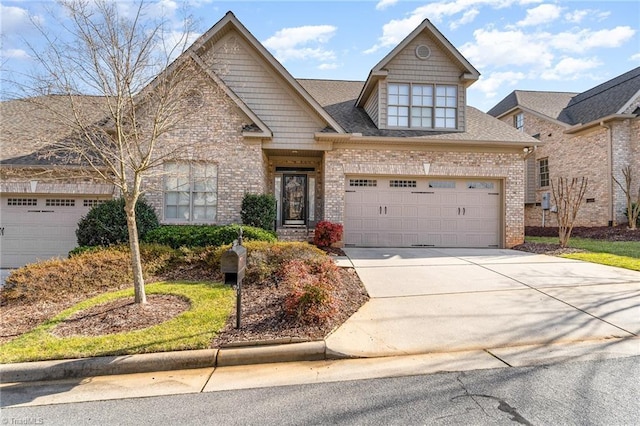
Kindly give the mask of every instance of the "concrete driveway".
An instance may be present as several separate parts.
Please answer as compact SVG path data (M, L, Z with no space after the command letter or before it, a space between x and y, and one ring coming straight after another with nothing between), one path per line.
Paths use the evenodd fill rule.
M326 340L328 353L359 357L370 357L519 347L525 345L545 345L633 337L640 333L640 272L554 257L511 250L489 249L393 249L345 248L346 252L372 299ZM640 355L640 340L635 340L633 346Z

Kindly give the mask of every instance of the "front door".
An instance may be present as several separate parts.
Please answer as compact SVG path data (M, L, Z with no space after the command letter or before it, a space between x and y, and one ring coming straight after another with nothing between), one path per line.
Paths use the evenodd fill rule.
M307 176L299 174L285 174L283 177L282 204L283 211L282 214L284 225L302 225L306 224L307 199Z

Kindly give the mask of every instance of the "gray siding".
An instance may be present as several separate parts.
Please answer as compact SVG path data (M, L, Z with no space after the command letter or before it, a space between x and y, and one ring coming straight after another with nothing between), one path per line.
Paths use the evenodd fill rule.
M423 33L417 37L392 59L386 67L389 71L387 82L438 84L456 85L458 89L458 115L457 120L458 130L465 130L465 115L466 95L464 86L460 82L459 76L465 71L454 63L454 60L446 50L441 49L436 40ZM380 84L380 128L386 128L386 117L387 99L386 84ZM416 57L415 50L418 45L427 45L431 51L430 58L423 60Z
M221 78L273 132L273 140L263 147L268 148L284 148L315 149L314 133L326 128L326 123L289 85L286 81L282 78L239 36L234 31L217 42L215 46L204 54L203 60L214 69Z
M378 91L380 84L376 84L376 87L367 100L364 107L365 110L374 123L380 127L380 125L378 122L379 115L378 112L379 105L379 101L378 97L380 96Z

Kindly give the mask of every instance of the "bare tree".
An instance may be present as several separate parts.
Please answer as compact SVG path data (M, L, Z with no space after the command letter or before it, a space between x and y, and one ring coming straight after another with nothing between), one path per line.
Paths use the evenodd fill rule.
M141 0L125 14L120 12L118 3L107 0L62 0L58 2L67 18L63 21L64 35L51 35L43 27L38 26L47 44L43 51L32 48L32 55L43 72L32 76L28 88L36 95L55 94L63 98L64 112L53 110L49 111L68 127L70 136L48 144L45 150L47 156L55 157L61 162L71 165L115 186L124 198L129 237L136 303L146 303L146 297L136 222L135 205L141 194L141 185L143 178L166 159L185 147L180 145L158 148L163 136L178 129L193 109L189 107L194 98L193 81L194 70L193 59L188 55L180 55L186 48L192 31L190 19L185 18L178 36L166 19L151 19L147 14L150 5ZM104 112L104 118L96 122L86 107L86 94L96 95L93 100ZM47 96L29 97L31 102L38 103ZM50 103L42 102L42 108L50 108Z
M636 229L638 220L640 216L640 184L638 187L638 191L634 201L632 191L632 184L633 180L632 173L632 169L630 165L628 165L622 168L622 172L624 177L624 186L612 175L615 182L624 192L626 199L627 217L629 221L628 226L631 229Z
M582 203L583 198L586 191L588 181L586 177L579 178L572 178L570 182L568 178L559 177L555 186L553 181L551 181L552 192L556 206L557 212L559 231L559 242L561 247L567 247L568 242L574 225L577 214Z

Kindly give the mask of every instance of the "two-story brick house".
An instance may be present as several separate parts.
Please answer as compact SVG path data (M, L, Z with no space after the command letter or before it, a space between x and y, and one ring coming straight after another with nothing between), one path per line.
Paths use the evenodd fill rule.
M544 146L539 146L526 160L525 222L527 226L557 226L556 215L545 208L553 209L553 203L545 205L542 195L551 194L551 182L557 182L558 177L575 178L585 177L589 180L587 190L576 220L576 226L603 226L626 223L626 200L624 192L615 182L614 178L624 185L623 168L630 165L634 176L633 189L634 193L640 185L640 66L582 93L572 93L516 90L507 96L487 113L544 142Z
M200 71L193 84L198 96L197 113L191 114L185 131L164 138L159 147L172 145L172 138L190 139L207 149L189 149L164 163L163 173L154 173L143 182L144 195L156 208L162 223L224 224L240 222L240 204L245 193L272 193L278 201L277 228L283 235L300 229L304 235L321 219L344 224L344 244L357 246L510 247L524 241L524 152L538 142L530 136L466 104L466 89L480 77L478 72L427 19L373 68L365 82L295 79L237 19L230 11L185 52ZM47 255L34 248L21 248L9 230L20 227L6 221L40 209L14 200L68 199L95 196L57 188L58 194L40 193L40 188L13 176L11 185L4 180L2 192L3 249L15 254L9 262L3 254L3 266L13 266ZM73 247L73 238L67 238L63 244L58 236L58 255ZM14 160L3 155L0 170L15 167Z

